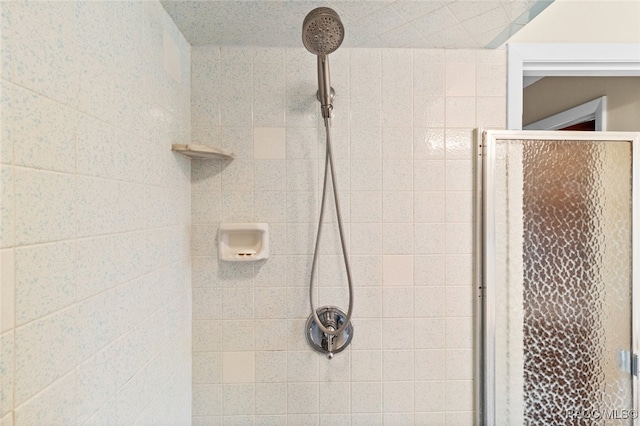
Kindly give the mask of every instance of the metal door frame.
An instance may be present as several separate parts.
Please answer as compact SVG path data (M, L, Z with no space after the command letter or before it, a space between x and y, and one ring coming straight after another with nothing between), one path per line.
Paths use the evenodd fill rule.
M640 325L640 255L640 133L632 132L602 132L491 130L476 129L475 158L476 156L474 187L475 198L474 221L474 249L474 312L476 323L474 338L475 377L474 384L474 404L476 425L495 425L495 290L493 284L495 277L495 264L490 261L495 249L495 212L493 208L495 200L494 176L495 160L495 140L502 140L601 141L625 141L632 144L632 286L631 309L632 333L631 346L634 354L640 354L640 343L638 334ZM639 408L638 393L638 375L632 377L632 393L633 409L637 413ZM640 419L636 418L633 425L640 426Z

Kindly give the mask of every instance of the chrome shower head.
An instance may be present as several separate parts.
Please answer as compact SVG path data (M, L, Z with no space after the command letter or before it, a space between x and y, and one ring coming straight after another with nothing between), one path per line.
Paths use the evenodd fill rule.
M344 39L344 27L337 13L332 9L325 7L318 7L307 14L303 22L302 37L304 46L312 53L316 55L327 55L335 51L341 44Z
M336 50L342 43L345 34L343 25L337 13L332 9L325 7L319 7L308 13L303 22L302 33L303 44L312 54L317 55L318 81L318 93L317 97L321 104L322 115L325 121L325 125L329 126L329 120L331 116L333 96L330 79L328 55Z

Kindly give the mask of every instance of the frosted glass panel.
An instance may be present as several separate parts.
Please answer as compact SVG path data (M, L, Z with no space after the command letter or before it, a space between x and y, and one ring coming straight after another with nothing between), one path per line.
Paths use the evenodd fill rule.
M501 140L496 143L495 191L496 257L495 269L496 359L495 370L497 423L507 425L592 424L591 416L610 417L605 424L630 424L631 420L623 417L624 410L632 410L632 382L625 356L631 349L631 263L632 155L630 142L610 142Z

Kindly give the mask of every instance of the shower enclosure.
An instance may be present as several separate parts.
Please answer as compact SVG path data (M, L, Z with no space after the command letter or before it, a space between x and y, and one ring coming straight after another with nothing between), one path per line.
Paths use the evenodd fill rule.
M477 150L476 208L477 276L477 315L480 326L477 333L477 415L479 424L502 425L599 424L638 424L637 417L638 290L634 291L640 278L638 241L639 187L638 154L640 134L627 133L487 131L479 134Z

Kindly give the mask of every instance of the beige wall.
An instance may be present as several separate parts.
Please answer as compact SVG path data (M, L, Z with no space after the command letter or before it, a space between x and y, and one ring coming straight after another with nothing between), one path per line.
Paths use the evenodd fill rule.
M602 96L607 95L607 130L614 131L640 131L640 77L547 77L524 89L523 102L523 126Z
M554 2L510 39L508 43L640 43L640 2L636 0L555 0Z

